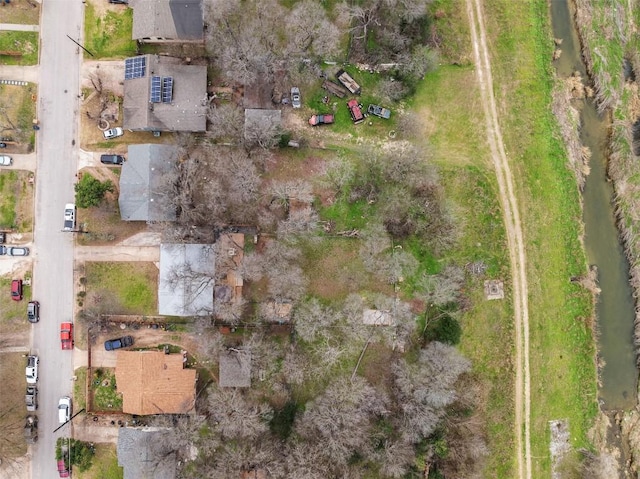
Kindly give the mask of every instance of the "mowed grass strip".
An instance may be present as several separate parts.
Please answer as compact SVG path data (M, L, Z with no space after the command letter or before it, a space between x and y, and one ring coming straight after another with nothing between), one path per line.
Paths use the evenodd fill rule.
M502 131L516 186L526 245L529 300L531 380L531 434L534 477L548 477L550 473L548 420L563 418L569 420L572 442L574 448L589 447L587 434L597 410L595 355L591 324L593 315L591 297L586 291L570 282L570 278L586 274L586 260L579 239L582 233L578 191L575 180L566 167L566 156L550 107L552 83L551 57L553 45L547 1L515 2L508 0L486 0L485 18L489 44L493 46L493 75Z
M0 64L9 65L19 65L23 66L34 65L38 64L38 51L39 41L38 32L10 31L2 31L0 34L0 53Z
M157 268L153 263L139 262L90 262L85 264L86 285L87 293L86 308L100 307L113 314L128 314L151 315L157 314L157 290L158 272Z
M94 60L105 58L120 58L136 55L136 42L131 39L133 20L133 10L129 8L113 10L108 10L102 15L92 2L88 0L86 4L85 19L85 47L94 55L92 57L85 53L85 57Z

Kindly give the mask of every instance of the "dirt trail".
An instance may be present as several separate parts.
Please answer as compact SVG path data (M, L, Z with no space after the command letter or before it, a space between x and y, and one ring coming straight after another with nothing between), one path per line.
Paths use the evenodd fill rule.
M526 275L526 260L521 223L513 185L513 180L501 133L493 90L493 84L489 52L488 52L481 0L466 0L466 8L470 23L474 58L486 123L487 135L498 184L508 244L513 284L514 322L516 337L515 424L516 443L518 450L518 478L523 479L531 479L530 412L529 330L528 317L528 287Z

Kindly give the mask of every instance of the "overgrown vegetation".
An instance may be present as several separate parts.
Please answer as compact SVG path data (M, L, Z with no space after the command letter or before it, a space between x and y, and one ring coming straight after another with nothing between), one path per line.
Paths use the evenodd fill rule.
M133 20L133 10L129 8L108 9L103 16L99 15L91 0L86 2L85 13L85 47L94 55L90 59L119 58L136 55L136 42L131 39Z
M93 444L74 439L61 437L56 440L56 460L64 459L66 465L69 470L73 467L77 468L78 471L83 472L91 467L95 450Z
M25 85L14 85L0 84L0 137L5 141L14 141L21 145L25 145L24 151L32 151L34 146L34 138L33 121L36 117L36 97L37 89L35 84L28 83Z
M100 181L88 173L84 173L74 187L75 191L75 200L77 208L88 208L98 206L103 200L107 192L112 192L114 189L114 185L110 180Z
M117 387L115 377L115 371L103 368L94 369L90 384L91 394L93 395L92 406L95 411L121 411L123 398L117 391Z
M25 454L27 450L23 430L25 422L25 413L24 394L2 394L0 413L0 422L3 432L0 451L3 468L8 471L16 459ZM0 357L3 366L0 370L0 380L5 388L12 391L24 391L24 368L26 363L21 353L1 353Z

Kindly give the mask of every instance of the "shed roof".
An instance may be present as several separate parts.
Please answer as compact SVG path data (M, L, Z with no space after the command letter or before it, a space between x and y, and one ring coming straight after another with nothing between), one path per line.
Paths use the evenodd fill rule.
M219 387L251 387L251 351L244 349L239 349L231 350L231 349L221 353L219 359Z
M182 414L191 412L195 405L195 395L196 373L195 369L184 369L183 354L166 354L161 351L118 351L116 358L116 369L115 373L118 392L123 394L123 413L142 415L155 414Z
M176 166L178 150L174 145L144 144L128 146L128 161L123 163L119 180L120 192L118 201L120 210L121 219L129 221L176 221L176 210L171 205L166 193L166 184L163 178Z
M149 39L155 39L181 41L203 40L204 25L202 0L129 0L129 5L133 10L133 19L132 38L136 40Z
M215 257L212 244L165 244L160 245L160 276L158 288L158 294L159 314L174 316L205 316L213 313Z
M134 130L159 131L182 131L197 132L206 130L206 115L208 104L206 100L207 72L205 65L184 64L181 59L172 57L156 55L144 55L146 63L144 76L124 80L124 118L123 125L125 129ZM173 81L171 102L150 102L152 76L163 78L171 77Z
M164 441L160 439L167 432L166 428L132 428L128 427L119 429L117 451L118 464L123 468L123 479L174 479L176 475L176 467L177 461L175 452L171 451Z

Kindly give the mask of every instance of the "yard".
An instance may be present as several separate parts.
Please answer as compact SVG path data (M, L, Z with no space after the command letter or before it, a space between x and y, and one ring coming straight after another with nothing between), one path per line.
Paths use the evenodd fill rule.
M2 338L0 345L3 341L7 346L27 346L29 341L28 338L29 325L26 314L27 304L31 296L31 287L23 284L23 301L13 301L10 296L11 279L25 278L21 275L17 274L12 277L0 277L0 291L2 295L0 299L0 334Z
M90 59L121 58L136 55L136 42L131 39L133 20L133 10L124 5L111 4L98 0L88 0L86 4L85 17L85 47L94 55Z
M30 233L33 229L33 185L29 183L30 173L26 171L14 170L5 170L0 172L0 229L12 229L22 233Z
M6 153L27 153L33 151L35 140L35 134L33 128L33 121L36 117L37 86L31 82L26 85L16 85L0 84L0 110L4 111L0 119L0 136L7 145Z
M89 386L89 391L92 396L91 403L91 411L112 412L122 411L122 395L117 392L115 376L115 370L108 368L98 368L92 370L91 382Z
M109 443L95 443L95 454L92 459L92 465L88 470L81 472L77 469L73 471L73 477L77 479L121 479L125 476L123 468L119 466L116 453L116 445Z
M82 302L84 307L97 310L103 313L151 315L157 314L157 292L158 270L154 263L135 263L123 262L119 263L109 262L87 262L84 267L84 275L87 294Z
M11 0L11 3L0 3L0 11L3 23L13 24L36 25L39 23L40 13L40 3L35 0Z
M0 383L5 391L13 391L13 394L3 394L0 398L0 425L3 437L2 444L2 462L8 462L27 453L27 446L25 442L23 432L25 413L24 395L25 387L25 381L24 370L26 361L22 353L0 353L0 359L2 366L0 370Z
M37 32L9 31L0 31L0 57L1 63L8 65L36 65L38 62L38 45L39 40Z

